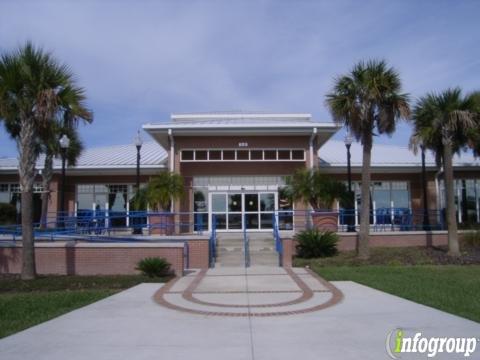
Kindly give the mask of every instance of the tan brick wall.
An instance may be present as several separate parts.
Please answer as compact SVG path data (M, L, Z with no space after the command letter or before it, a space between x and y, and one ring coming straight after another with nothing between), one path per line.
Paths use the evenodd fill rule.
M376 233L370 234L369 247L398 247L421 246L433 245L434 246L448 245L447 232L445 231L441 231L428 233L419 231L420 232L410 232ZM358 234L339 233L340 241L339 239L338 247L339 251L350 251L355 250ZM291 263L291 257L296 253L295 248L297 242L289 238L284 238L282 241L284 245L284 264Z
M441 232L430 233L420 232L404 232L406 233L396 232L398 233L380 234L371 234L369 244L372 247L397 247L420 246L426 246L429 244L436 246L447 245L447 232ZM357 235L344 235L340 234L340 241L337 248L341 251L355 250L355 246L357 239Z
M285 238L287 239L282 239L283 254L282 255L282 263L283 267L292 267L292 260L295 249L294 248L294 241L291 239Z
M209 267L209 240L205 239L206 240L188 240L189 256L189 268L198 268L205 269Z
M36 246L36 257L37 273L42 274L73 275L106 275L129 274L137 274L135 268L139 260L148 257L159 257L166 258L170 263L173 269L177 275L181 275L184 268L183 251L183 247L150 247L124 247L120 246L116 247L82 247L57 244L59 246L50 246L48 247ZM22 260L22 246L14 247L0 247L0 273L20 273Z

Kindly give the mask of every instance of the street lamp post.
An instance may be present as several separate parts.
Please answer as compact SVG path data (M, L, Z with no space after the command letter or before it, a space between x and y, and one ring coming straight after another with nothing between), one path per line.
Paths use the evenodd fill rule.
M137 150L136 176L136 193L138 194L140 186L140 157L141 159L140 151L143 144L143 139L141 138L140 131L138 131L137 134L134 139L134 144ZM135 226L135 225L139 225L138 217L133 217L134 221L133 222L134 224L133 234L141 234L142 230L140 226Z
M65 199L66 165L66 152L70 144L70 140L66 134L63 134L59 141L60 146L61 150L62 165L61 180L60 206L60 227L65 227L64 219L65 221Z
M423 230L428 231L426 230L430 230L429 212L428 203L427 182L426 170L425 157L425 148L424 143L420 145L421 150L422 172L422 176L423 198L424 209L423 220Z
M350 150L353 140L348 130L345 136L344 141L347 151L347 159L348 193L348 199L349 199L348 203L349 209L347 209L348 213L347 222L348 226L347 227L348 232L355 232L355 226L353 225L354 221L354 217L355 215L353 210L351 207L353 203L352 185L351 170L351 154Z

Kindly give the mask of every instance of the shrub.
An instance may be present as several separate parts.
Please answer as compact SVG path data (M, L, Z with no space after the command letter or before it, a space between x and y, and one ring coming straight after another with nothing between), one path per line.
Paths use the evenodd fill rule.
M0 224L3 225L15 224L16 220L16 208L14 205L7 203L0 203Z
M153 257L149 257L141 260L138 264L136 270L140 271L145 275L149 277L161 277L169 275L171 272L171 268L170 270L171 264L167 260L163 258Z
M471 247L480 247L480 231L478 230L476 231L471 231L464 233L462 239L463 239L463 243Z
M294 237L297 242L296 248L298 257L305 258L329 257L338 254L337 245L339 238L336 233L329 231L323 231L313 228L314 229L305 230L299 233Z

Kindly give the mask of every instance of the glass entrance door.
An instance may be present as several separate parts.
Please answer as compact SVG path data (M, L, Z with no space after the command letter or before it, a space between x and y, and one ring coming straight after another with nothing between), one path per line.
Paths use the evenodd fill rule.
M210 193L210 216L215 214L216 222L216 229L220 231L241 231L245 229L248 231L272 231L273 215L276 203L277 193L273 192L256 192L254 193Z

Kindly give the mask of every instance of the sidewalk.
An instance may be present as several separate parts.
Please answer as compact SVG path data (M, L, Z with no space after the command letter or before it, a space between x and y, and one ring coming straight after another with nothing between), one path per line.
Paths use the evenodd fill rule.
M344 297L339 302L318 310L295 313L295 309L305 309L308 305L325 304L332 296L331 289L323 288L303 273L304 269L293 269L314 294L309 300L299 301L303 291L292 277L279 268L261 269L251 268L245 276L245 270L221 268L205 273L201 280L192 285L193 279L198 278L198 272L165 287L167 291L159 289L162 284L143 284L14 335L0 340L0 359L5 360L57 360L182 359L234 360L239 359L277 360L288 359L388 359L384 345L387 334L396 328L417 329L427 336L479 337L480 324L396 297L352 282L332 282ZM188 309L173 310L156 302L162 293L170 303ZM274 307L278 313L289 308L293 314L269 314ZM204 310L229 313L207 315L200 313ZM450 354L439 354L434 359L452 359ZM404 353L404 359L421 358ZM215 304L196 303L196 300ZM281 304L290 301L298 301L292 304ZM476 358L479 350L469 358ZM196 299L192 303L189 293ZM315 299L317 294L325 297Z

